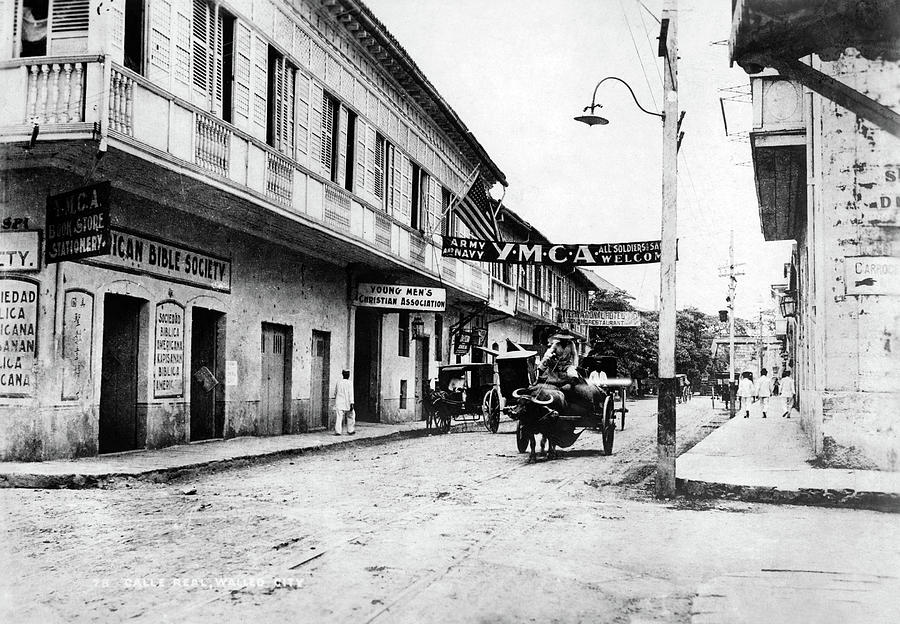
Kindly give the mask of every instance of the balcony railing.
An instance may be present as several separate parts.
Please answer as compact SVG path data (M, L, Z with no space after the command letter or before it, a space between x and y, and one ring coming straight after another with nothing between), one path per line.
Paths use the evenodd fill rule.
M299 218L336 235L356 239L373 250L390 255L434 277L440 276L456 287L487 300L491 293L491 279L478 264L439 257L439 239L423 238L365 200L336 185L258 139L189 102L170 93L139 74L96 56L0 60L0 83L13 94L22 94L20 99L6 98L13 104L0 109L0 137L19 141L31 134L31 125L41 125L40 137L78 138L101 131L101 135L165 156L168 160L194 167L197 174L211 176L239 191L251 193L278 206L287 208Z
M85 78L85 62L29 63L23 65L27 76L26 99L26 113L24 123L41 125L46 124L81 122L85 120L84 108Z

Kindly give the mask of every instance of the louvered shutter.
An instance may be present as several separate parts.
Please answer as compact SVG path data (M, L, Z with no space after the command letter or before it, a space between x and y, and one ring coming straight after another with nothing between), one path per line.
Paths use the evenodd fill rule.
M323 118L324 113L323 108L325 101L324 91L321 85L314 80L310 80L310 87L309 100L310 104L309 127L309 134L310 138L309 149L309 165L310 169L321 174L323 169L322 163L325 147L323 143L323 129L324 125Z
M284 74L283 79L284 86L281 103L282 113L282 118L284 122L283 135L283 153L293 156L294 151L295 135L295 69L288 62L283 62L282 70Z
M367 130L375 136L374 147L372 154L372 193L379 201L383 202L385 195L385 173L386 169L385 154L385 143L383 137L379 136L374 127L368 125Z
M252 83L253 105L253 124L257 138L265 139L267 124L268 63L268 47L266 41L254 34L253 41L253 63L252 68L253 74Z
M310 154L309 119L310 109L310 81L308 76L302 71L295 72L296 80L296 85L295 89L296 97L296 108L295 113L296 125L295 142L296 146L297 160L307 163L306 157Z
M398 208L400 220L407 225L411 224L412 178L412 165L410 160L406 154L401 152L400 158L396 159L400 174L395 177L399 187L399 192L397 195L399 204Z
M346 180L348 143L348 111L342 104L339 108L339 130L338 151L337 176L335 181L343 186Z
M205 109L209 107L211 91L213 80L211 68L211 53L214 33L212 27L212 11L206 0L193 0L192 10L193 26L192 32L193 68L192 74L193 92L193 103Z
M284 126L282 102L283 102L285 88L283 71L284 65L284 60L281 56L274 59L274 66L270 68L270 76L273 100L270 107L269 112L270 118L269 122L272 128L272 146L281 151L283 142Z
M109 54L116 63L124 65L124 4L111 4L108 8L106 23L106 28L108 28L111 34L109 41L110 45ZM13 0L13 4L17 4L17 0Z
M246 131L250 130L251 71L252 59L252 32L246 24L237 20L235 24L234 46L235 52L233 117L235 125Z
M426 231L432 234L440 232L441 200L441 189L440 184L434 176L429 176L428 198Z
M172 93L187 100L191 99L192 49L192 25L193 19L192 6L189 0L177 0L173 5L173 37L172 80L170 88Z
M219 12L217 19L214 47L215 53L212 64L214 79L213 113L221 116L223 108L223 40L224 30L222 14Z
M355 193L361 197L367 198L367 193L368 187L366 182L367 174L367 125L362 118L356 117L356 123L355 134L357 142L355 150L356 164L356 170Z
M168 89L171 81L171 19L172 15L171 4L166 0L157 0L148 5L150 29L149 38L149 60L147 72L150 80L163 87Z
M62 55L84 53L88 48L88 33L90 12L89 7L89 0L53 0L50 12L47 53L51 55Z
M323 175L329 179L332 179L332 167L334 160L333 146L334 140L333 132L334 128L334 107L330 98L323 90L322 95L322 105L321 127L322 147L320 155L320 165Z

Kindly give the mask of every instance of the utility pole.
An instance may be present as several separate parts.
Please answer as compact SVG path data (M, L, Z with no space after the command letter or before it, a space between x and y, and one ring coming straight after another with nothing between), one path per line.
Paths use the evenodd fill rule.
M736 411L735 401L736 385L734 381L735 373L735 344L734 339L735 317L734 312L737 280L737 276L745 274L735 270L737 266L734 260L734 231L730 230L729 263L727 267L720 267L720 277L729 277L729 283L727 301L728 305L729 329L729 375L728 379L729 397L729 418L734 418Z
M677 61L678 57L677 38L677 0L665 0L662 10L658 54L664 61L662 164L662 200L659 331L659 354L658 376L659 380L657 438L657 467L655 481L655 492L658 499L675 496L676 462L676 396L677 390L675 373L676 307L676 251L678 108Z

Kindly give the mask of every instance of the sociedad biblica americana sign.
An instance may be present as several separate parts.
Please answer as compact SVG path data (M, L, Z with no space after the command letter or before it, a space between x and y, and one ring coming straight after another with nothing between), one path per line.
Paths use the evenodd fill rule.
M558 322L563 323L603 327L636 327L641 325L640 314L636 311L583 310L558 309Z
M661 249L659 240L622 243L582 244L562 244L515 242L504 242L445 236L443 240L442 256L486 262L521 264L610 266L647 264L660 262Z
M362 307L385 308L398 310L427 311L441 312L445 310L446 294L445 289L440 288L381 284L359 283L354 303Z

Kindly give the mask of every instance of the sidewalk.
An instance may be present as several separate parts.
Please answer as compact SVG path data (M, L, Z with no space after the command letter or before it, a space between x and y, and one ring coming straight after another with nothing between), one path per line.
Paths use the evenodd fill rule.
M357 423L356 434L337 437L329 430L293 435L262 437L243 437L179 445L156 450L141 450L70 460L56 460L41 462L0 462L0 488L77 488L102 487L130 479L163 482L199 471L312 452L348 444L364 445L416 436L425 434L424 422L393 424Z
M678 458L676 468L678 490L689 497L738 499L748 501L830 506L870 509L900 513L900 472L814 468L807 461L815 459L797 418L786 419L778 415L763 419L753 410L749 419L738 416L723 423L701 442Z

